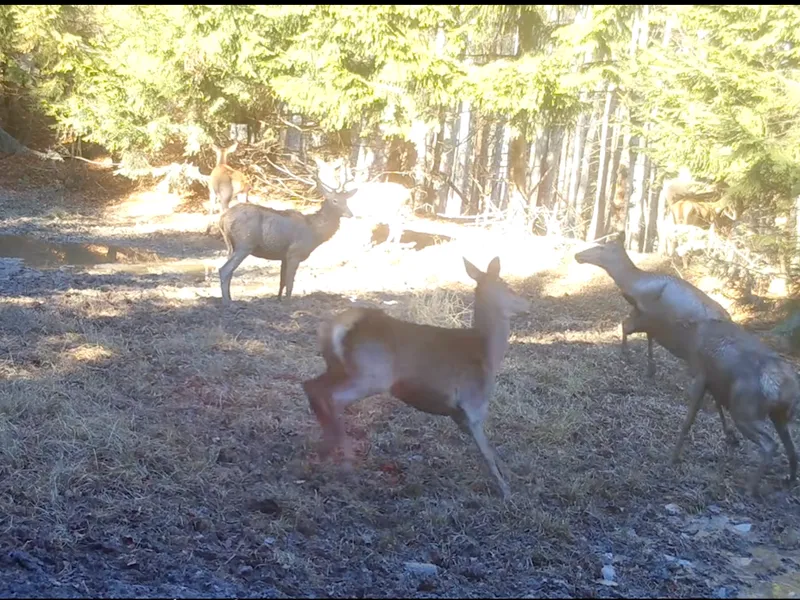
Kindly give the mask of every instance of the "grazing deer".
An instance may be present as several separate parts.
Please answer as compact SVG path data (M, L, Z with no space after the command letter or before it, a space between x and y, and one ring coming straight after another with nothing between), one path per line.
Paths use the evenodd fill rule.
M485 274L464 258L467 273L476 282L473 324L472 328L460 329L418 324L393 318L378 309L352 308L322 323L318 335L321 352L326 363L326 372L302 384L313 411L323 430L323 456L340 445L349 466L353 454L341 420L344 408L351 403L367 397L386 392L416 409L432 414L450 416L460 428L471 435L479 449L504 498L509 496L510 490L501 471L505 469L485 435L483 427L495 385L495 378L508 347L511 315L529 310L529 302L515 294L501 278L499 258L493 258Z
M325 199L317 212L309 215L292 210L277 210L253 204L239 204L221 214L219 224L228 252L228 260L219 270L223 304L231 305L230 282L234 271L248 255L270 260L281 260L281 267L278 300L280 300L285 287L287 301L291 298L296 271L300 263L308 258L315 249L330 238L338 231L341 217L352 217L346 200L355 192L336 192L317 182Z
M722 306L692 284L678 277L647 272L635 266L624 248L624 236L620 236L615 240L610 240L606 243L594 246L575 254L575 260L581 264L586 263L593 264L606 270L621 291L624 298L635 309L622 323L622 351L627 355L627 335L638 332L646 332L648 341L648 377L654 377L656 370L653 355L653 339L677 357L686 360L679 348L670 348L643 325L638 313L657 315L667 322L694 321L708 319L730 320L730 316Z
M368 182L357 184L346 174L346 169L341 159L328 164L315 156L315 161L322 181L331 188L353 190L357 193L349 199L348 204L355 217L370 223L373 227L378 224L386 224L389 228L387 243L399 243L403 230L403 223L411 195L411 191L401 184L393 182ZM346 175L343 181L334 174L340 169L344 170Z
M749 487L751 494L757 494L760 480L772 460L778 445L769 433L768 420L772 422L785 448L789 461L789 482L796 480L798 460L796 451L787 426L794 418L800 394L800 384L792 367L776 353L764 345L756 336L728 320L710 320L676 323L663 320L658 317L638 314L639 323L670 345L682 348L686 355L692 379L689 389L689 410L671 458L673 464L678 460L683 443L694 421L706 391L710 392L716 402L726 434L731 439L722 416L722 406L727 408L736 426L745 437L757 444L761 453L761 462L750 480Z
M210 203L209 214L213 215L218 198L221 205L221 212L227 211L232 198L244 193L247 201L249 200L250 182L246 175L241 172L230 167L227 163L227 156L236 151L239 142L235 142L226 148L222 148L212 143L212 147L217 157L217 163L211 173L209 180Z

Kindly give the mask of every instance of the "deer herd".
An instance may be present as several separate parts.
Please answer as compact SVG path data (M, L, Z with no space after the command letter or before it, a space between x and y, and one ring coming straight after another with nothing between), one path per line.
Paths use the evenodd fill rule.
M343 424L344 409L353 402L385 392L422 412L447 416L472 437L504 499L510 497L509 472L486 437L484 427L497 375L509 344L512 316L529 310L530 302L513 291L500 276L500 259L495 257L484 272L464 258L467 275L475 281L472 327L450 328L419 324L394 318L377 308L352 308L322 321L317 333L319 348L326 365L324 373L301 384L323 433L320 454L325 457L339 449L346 467L351 468L353 451ZM759 493L759 483L778 448L767 423L771 420L789 459L788 483L796 480L798 458L789 431L800 397L800 382L791 364L733 321L725 309L692 284L676 276L648 272L637 268L626 252L621 236L574 254L575 261L604 268L632 309L621 325L623 355L628 356L627 335L638 332L648 335L647 378L655 377L653 340L687 365L690 378L688 389L689 409L670 459L674 465L707 391L714 400L727 441L737 445L738 439L724 417L726 408L739 432L758 446L761 459L747 486L753 496ZM214 146L218 161L209 179L212 216L218 198L222 207L218 223L229 255L219 271L223 305L231 304L230 285L233 272L248 255L281 262L278 298L291 298L295 275L300 263L338 231L340 218L358 216L390 225L390 241L399 241L401 219L411 192L401 184L351 186L330 176L342 165L316 160L318 170L314 180L324 199L318 211L311 214L270 208L246 202L229 207L232 197L251 191L248 177L226 165L226 156L237 148L235 143L225 149ZM688 208L711 218L720 213L718 203ZM686 208L673 203L673 214Z

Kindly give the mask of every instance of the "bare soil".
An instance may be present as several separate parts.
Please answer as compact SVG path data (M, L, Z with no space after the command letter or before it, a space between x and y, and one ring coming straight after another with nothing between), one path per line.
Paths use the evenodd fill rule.
M276 302L279 264L249 257L232 278L233 310L221 309L217 269L224 259L221 239L203 234L207 223L201 204L148 189L136 190L104 171L85 169L75 190L64 184L63 167L11 157L0 175L0 236L0 249L7 257L18 246L22 261L0 260L0 595L6 597L709 597L778 597L799 592L800 518L797 490L782 485L788 462L781 452L763 483L764 498L756 501L745 494L745 482L758 457L750 443L727 446L715 411L701 412L676 467L667 460L685 415L686 368L659 347L656 381L645 378L646 340L635 335L627 361L620 352L619 323L629 309L604 272L571 259L582 244L466 231L457 240L424 248L362 251L357 223L349 223L299 268L292 302ZM472 443L451 421L415 411L388 396L365 400L348 410L348 430L357 442L358 463L353 474L315 458L319 431L299 383L324 368L314 338L319 319L359 301L408 319L451 326L467 324L472 292L460 256L482 266L499 254L507 280L533 302L530 313L517 318L491 410L486 432L513 473L511 501L499 499ZM683 275L735 310L725 292L699 269ZM634 258L647 269L673 269L656 256Z

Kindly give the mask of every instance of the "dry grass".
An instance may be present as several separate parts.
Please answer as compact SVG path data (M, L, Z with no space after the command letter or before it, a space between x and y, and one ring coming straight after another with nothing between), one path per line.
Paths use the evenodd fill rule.
M620 358L618 330L627 308L604 273L574 264L571 248L533 240L503 244L452 243L400 254L375 250L355 258L332 251L315 254L299 269L294 302L277 304L277 265L254 259L233 278L234 311L224 312L209 296L219 297L218 279L203 283L179 274L150 289L121 285L5 299L0 314L0 527L3 549L21 547L48 558L52 575L67 582L78 572L99 591L110 567L132 582L153 582L203 566L223 577L259 589L272 584L284 595L496 595L683 596L712 593L712 578L660 576L664 553L706 562L724 576L719 548L736 549L739 541L687 540L662 508L671 501L696 514L711 504L745 515L760 529L779 532L800 526L791 495L777 490L765 503L756 504L741 493L745 472L754 466L752 449L727 450L714 412L700 415L684 450L684 461L674 469L665 462L684 416L684 368L661 350L657 382L644 379L644 342L634 340L630 365ZM357 442L359 465L352 475L316 461L313 445L319 434L299 382L322 371L314 336L319 319L356 301L376 304L396 316L430 324L459 327L470 321L471 295L461 255L483 267L497 253L512 285L533 300L532 312L513 321L512 344L499 377L486 432L514 473L512 501L500 502L472 444L449 420L419 413L386 396L367 400L347 410L348 430ZM605 551L623 556L617 589L596 584ZM402 562L431 561L442 568L437 580L421 583L404 574ZM775 487L786 463L781 456L767 482Z

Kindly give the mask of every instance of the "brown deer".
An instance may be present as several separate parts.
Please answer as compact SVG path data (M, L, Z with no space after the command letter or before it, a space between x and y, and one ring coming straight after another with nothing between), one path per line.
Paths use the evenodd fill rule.
M653 339L677 357L684 359L679 349L667 347L659 338L642 326L637 311L647 314L655 314L669 322L678 322L688 320L721 319L730 320L730 316L721 305L690 283L678 277L648 272L638 268L631 260L624 248L624 235L604 244L596 245L574 255L578 263L593 264L606 270L618 287L626 301L633 307L633 311L622 323L622 351L627 354L627 335L638 332L646 332L648 341L648 377L654 377L656 368L653 356Z
M721 199L714 202L701 202L691 199L682 199L673 203L670 208L672 219L675 224L688 225L704 228L717 227L730 225L736 218L735 211L730 207L725 199Z
M216 165L212 171L209 180L210 203L209 210L210 215L214 215L216 202L219 198L222 212L227 210L232 198L244 192L246 201L249 201L250 182L246 175L241 172L230 167L227 163L227 156L236 151L239 142L235 142L226 148L222 148L212 143L212 147L217 157Z
M281 267L278 300L280 300L285 287L287 301L291 298L296 271L300 263L308 258L317 247L329 239L338 231L341 217L352 217L346 201L354 192L338 192L328 189L318 181L318 185L325 199L317 212L309 215L292 210L278 210L249 203L239 204L221 214L219 224L228 252L228 260L219 270L223 305L231 305L230 286L233 273L247 256L251 255L268 260L281 260Z
M792 367L776 353L767 347L754 335L731 321L721 320L686 321L678 323L667 321L654 314L639 313L636 318L641 326L652 332L669 346L680 349L687 359L692 379L689 389L689 410L671 458L673 464L678 460L683 443L694 421L706 391L710 392L716 403L726 434L730 441L732 432L728 431L721 407L727 407L736 426L744 436L758 445L761 453L761 462L750 480L749 487L752 494L757 494L760 480L772 460L778 446L769 432L768 421L772 421L789 459L789 482L796 480L798 460L796 451L787 426L794 418L800 394L800 384Z
M514 293L500 277L500 260L496 257L490 263L485 274L464 258L467 273L476 283L473 322L472 328L461 329L424 325L396 319L378 309L352 308L322 323L317 334L327 370L321 375L302 384L313 411L323 430L322 456L341 446L347 466L351 463L352 453L342 420L343 409L352 402L385 392L421 411L451 417L460 428L471 435L505 499L511 492L501 471L505 469L484 433L484 425L495 384L495 379L509 343L510 321L512 315L529 310L529 302Z

